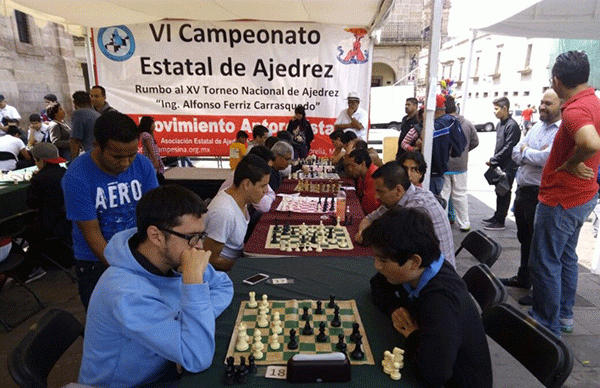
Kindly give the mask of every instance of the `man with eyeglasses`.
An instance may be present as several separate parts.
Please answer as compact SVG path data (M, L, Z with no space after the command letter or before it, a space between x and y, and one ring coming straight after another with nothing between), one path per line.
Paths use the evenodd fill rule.
M118 112L109 112L97 118L94 128L94 148L73 161L62 179L61 185L64 193L67 218L73 222L73 250L75 255L80 298L86 310L93 290L99 278L108 266L104 253L108 241L116 233L135 226L135 206L144 193L158 186L155 170L149 159L138 153L139 132L135 123L131 118Z
M170 185L154 189L145 194L137 204L136 215L138 227L119 232L109 242L105 253L110 266L101 277L91 297L86 324L83 354L78 383L93 386L108 386L131 387L150 383L160 379L175 379L175 362L188 371L196 373L205 370L212 364L215 348L215 319L230 305L233 295L233 284L225 273L216 271L209 263L210 252L203 250L204 222L206 207L198 195L180 186Z
M238 164L234 172L233 186L219 192L210 203L206 220L206 227L207 237L204 242L204 247L211 252L210 262L217 270L228 271L242 255L244 246L244 238L246 234L250 217L247 205L259 203L268 190L271 169L263 158L252 154L247 154Z
M288 167L293 156L293 149L292 145L285 141L279 141L273 145L271 149L275 157L275 159L272 164L272 169L269 184L273 191L277 191L282 182L282 176L280 172L284 170Z

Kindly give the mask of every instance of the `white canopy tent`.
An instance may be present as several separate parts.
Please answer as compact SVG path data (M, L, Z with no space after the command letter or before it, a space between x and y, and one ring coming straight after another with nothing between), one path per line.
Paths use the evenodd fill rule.
M30 10L40 14L45 14L50 20L65 24L75 24L87 27L103 27L115 25L143 23L166 19L185 19L210 21L243 20L312 22L350 26L365 27L373 31L381 26L389 12L394 0L229 0L120 0L116 1L104 0L58 0L51 2L40 0L2 0L4 11L8 8L15 8L25 11Z

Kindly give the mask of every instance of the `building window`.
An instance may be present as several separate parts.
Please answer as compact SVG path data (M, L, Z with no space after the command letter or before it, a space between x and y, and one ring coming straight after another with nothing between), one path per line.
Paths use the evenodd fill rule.
M28 15L20 11L15 10L15 16L17 27L19 37L19 41L23 43L31 43L30 33L28 19Z
M530 66L530 62L532 50L532 44L529 44L527 48L527 51L525 60L525 64L524 68L528 68Z
M478 57L476 58L476 62L474 76L477 76L478 74L479 69L480 57Z
M495 91L497 92L494 92L494 97L498 97L499 93L500 92Z
M500 67L501 53L502 52L498 52L497 54L497 58L495 70L494 74L499 74Z
M463 65L464 61L460 61L459 76L458 75L459 81L462 81L462 79Z
M518 91L513 91L513 96L518 96L519 92L518 94Z
M507 92L508 91L504 92L504 96L506 97L510 94Z
M476 92L475 97L475 98L479 98L479 92Z
M523 94L523 96L529 96L530 92L528 91L524 91Z
M472 93L469 93L468 96L470 99L472 95Z
M452 75L453 63L450 63L449 66L448 78L452 79Z
M484 98L487 98L488 96L488 92L484 92L483 95Z

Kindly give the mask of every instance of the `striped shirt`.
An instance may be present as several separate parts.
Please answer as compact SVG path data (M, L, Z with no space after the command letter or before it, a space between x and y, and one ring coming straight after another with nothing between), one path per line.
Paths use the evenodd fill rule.
M440 241L440 249L447 261L455 267L455 260L453 236L446 212L432 193L428 190L418 188L411 184L409 188L405 193L398 203L400 207L417 208L423 211L430 216L435 230L436 235ZM368 215L367 217L371 222L380 217L389 209L383 205L376 210Z

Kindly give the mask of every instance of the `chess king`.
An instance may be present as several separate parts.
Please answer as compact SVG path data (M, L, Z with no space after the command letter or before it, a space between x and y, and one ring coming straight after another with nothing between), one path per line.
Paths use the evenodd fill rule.
M390 317L394 328L406 338L404 355L414 367L414 373L425 386L492 387L492 370L488 345L479 313L464 282L442 255L431 219L425 212L415 208L402 208L397 206L390 209L363 231L363 239L366 245L372 247L375 260L374 265L378 272L371 280L371 285L374 303ZM399 235L398 230L405 231Z

